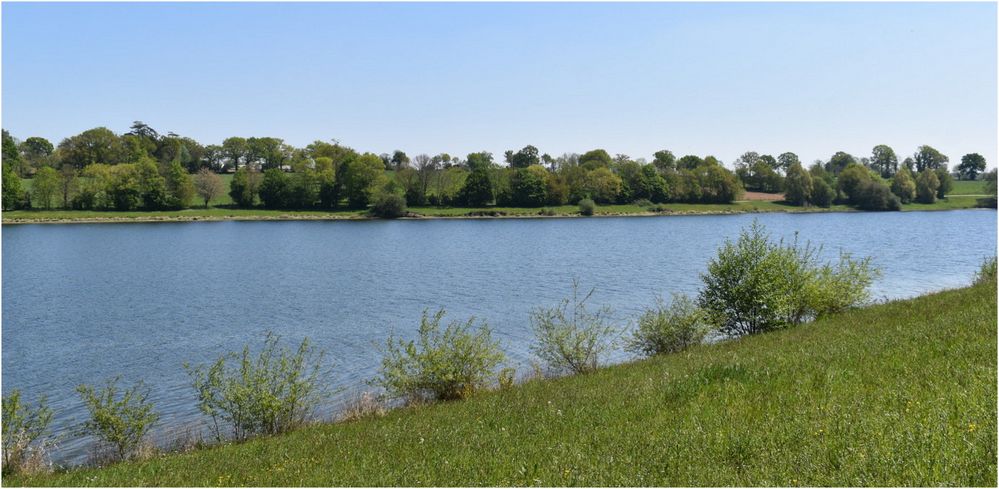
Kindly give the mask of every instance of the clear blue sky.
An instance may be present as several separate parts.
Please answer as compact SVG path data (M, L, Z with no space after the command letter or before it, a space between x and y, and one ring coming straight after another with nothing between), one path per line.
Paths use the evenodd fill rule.
M665 147L677 154L714 154L728 164L745 150L767 153L796 152L806 163L841 150L867 157L875 144L890 144L901 157L928 143L951 157L952 165L966 152L980 152L995 168L997 147L996 4L39 4L2 4L2 125L20 139L37 135L54 141L98 125L124 133L133 120L142 120L162 132L173 131L208 144L232 135L281 137L294 146L332 137L361 151L462 154L483 149L497 154L531 143L554 156L596 148L645 158Z

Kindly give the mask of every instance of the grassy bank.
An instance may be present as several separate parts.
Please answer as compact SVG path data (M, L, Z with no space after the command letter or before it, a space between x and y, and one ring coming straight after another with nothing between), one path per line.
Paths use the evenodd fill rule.
M323 211L319 210L297 211L257 209L236 209L221 207L208 207L174 211L134 212L54 210L30 210L6 211L2 213L3 223L71 222L138 222L161 221L229 220L354 219L366 218L365 212L356 210ZM829 208L808 207L804 208L771 201L741 201L730 204L665 204L658 206L658 212L634 204L597 206L595 214L599 216L647 216L681 214L715 214L781 212L836 212L855 211L848 206L836 205ZM541 217L542 208L485 207L481 208L438 207L412 207L409 212L425 218L502 217ZM903 204L903 211L918 210L945 210L976 208L977 196L952 196L932 204ZM567 205L548 208L553 212L553 217L579 217L578 206Z
M198 486L225 485L413 486L428 485L718 485L951 485L996 486L996 294L994 285L956 290L862 309L789 330L713 345L703 345L679 354L603 369L591 375L533 382L505 391L489 392L465 401L398 410L380 418L307 428L287 435L98 469L79 470L27 479L7 478L5 485L141 485Z

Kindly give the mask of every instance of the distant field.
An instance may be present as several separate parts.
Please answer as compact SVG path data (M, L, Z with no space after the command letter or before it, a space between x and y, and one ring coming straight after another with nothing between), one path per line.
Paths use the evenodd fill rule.
M958 195L980 195L985 193L985 180L963 181L954 180L953 183L953 188L949 195L953 196Z

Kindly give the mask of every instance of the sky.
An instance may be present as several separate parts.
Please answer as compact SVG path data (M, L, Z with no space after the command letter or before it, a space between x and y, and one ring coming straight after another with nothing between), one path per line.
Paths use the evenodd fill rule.
M123 134L135 120L209 144L234 136L276 136L295 146L333 138L360 151L463 155L475 151L502 152L531 144L552 155L596 149L650 159L655 151L668 148L676 154L714 155L728 165L746 150L775 155L791 150L807 163L843 150L862 158L877 144L890 144L902 159L926 143L949 155L953 167L965 153L978 152L995 168L997 155L997 3L931 3L831 4L810 3L524 4L315 4L194 4L49 4L4 2L2 8L2 123L18 140L40 135L54 142L99 125Z

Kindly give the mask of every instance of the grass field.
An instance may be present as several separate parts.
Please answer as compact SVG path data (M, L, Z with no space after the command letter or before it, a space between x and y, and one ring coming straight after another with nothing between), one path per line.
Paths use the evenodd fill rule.
M994 283L860 309L789 330L694 348L684 353L601 369L594 374L528 383L509 390L489 392L468 400L391 411L386 417L309 427L286 435L97 469L78 470L28 479L9 477L5 485L136 486L341 486L517 486L521 485L734 486L996 486L996 292Z
M963 181L954 180L953 183L953 188L949 195L950 196L965 195L980 195L985 194L985 180Z

